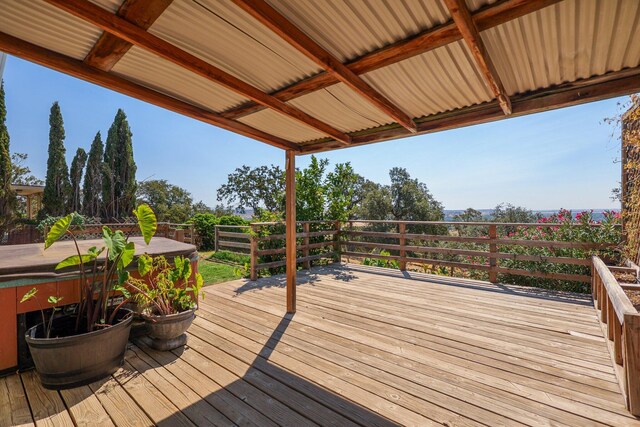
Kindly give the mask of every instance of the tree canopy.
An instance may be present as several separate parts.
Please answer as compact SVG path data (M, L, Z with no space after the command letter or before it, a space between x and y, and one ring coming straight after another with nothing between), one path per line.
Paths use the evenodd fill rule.
M143 202L149 204L154 211L159 221L177 223L185 223L194 215L200 213L210 213L212 210L201 201L195 204L191 195L188 191L178 186L170 184L165 180L150 180L138 183L137 194L138 202Z
M83 171L87 160L87 154L84 149L78 148L72 162L70 172L70 178L71 190L69 207L71 212L81 212L81 183Z
M15 215L16 195L11 189L12 169L12 165L9 146L10 140L8 130L6 126L6 112L4 85L3 82L0 82L0 238L2 236L13 219Z
M125 114L122 109L118 109L112 125L109 130L106 142L104 156L102 201L105 217L113 219L122 218L130 216L136 202L136 183L135 176L137 168L133 156L132 134Z
M87 161L83 185L83 213L88 216L93 217L99 217L102 213L102 206L101 197L103 177L103 165L102 161L104 148L100 132L97 132L91 145Z
M64 145L65 133L62 115L58 102L56 100L51 107L49 121L50 125L47 170L43 200L43 212L51 216L62 216L66 214L70 190L69 173L65 157L66 151Z

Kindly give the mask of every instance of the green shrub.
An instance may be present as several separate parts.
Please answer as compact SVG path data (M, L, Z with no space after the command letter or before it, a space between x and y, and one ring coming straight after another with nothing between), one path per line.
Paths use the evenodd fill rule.
M194 215L189 221L189 222L193 224L200 240L199 246L198 250L210 250L214 249L215 241L215 225L219 225L219 218L213 214L207 213L202 213Z
M37 228L41 233L44 233L46 228L51 228L56 222L63 217L56 217L47 215L45 218L38 223ZM72 217L70 226L80 227L84 226L86 222L86 217L78 213L74 212L75 213L71 213Z

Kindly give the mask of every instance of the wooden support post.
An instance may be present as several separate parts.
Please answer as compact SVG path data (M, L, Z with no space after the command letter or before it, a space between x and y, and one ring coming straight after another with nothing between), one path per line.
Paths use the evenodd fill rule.
M310 244L310 240L308 236L309 231L310 233L310 223L306 222L304 223L303 224L303 233L307 234L303 239L303 244L304 248L302 252L302 256L304 257L308 257L309 256L309 252L308 245ZM310 269L311 265L311 262L307 260L303 262L303 268L306 269Z
M335 258L337 262L341 262L341 254L342 250L341 245L341 222L340 220L336 220L334 226L335 224L335 229L337 233L334 236L334 248Z
M605 288L604 285L602 289L603 291L602 295L601 308L601 322L605 324L607 324L608 320L608 301L609 299Z
M31 219L33 218L32 211L32 200L31 195L27 195L26 198L26 203L27 219Z
M489 243L489 251L491 255L489 258L489 268L490 266L489 275L489 281L492 283L497 283L497 274L496 270L497 266L497 259L492 255L497 253L497 245L494 243ZM489 235L490 242L494 242L497 237L497 227L495 224L491 224L488 231Z
M219 240L218 234L218 230L219 230L217 225L215 225L214 228L214 251L217 252L218 250L218 238Z
M295 313L296 309L296 272L297 268L296 253L296 199L295 176L295 152L292 150L286 150L286 201L285 205L286 223L286 267L287 289L287 313Z
M610 341L614 341L614 330L615 326L614 326L617 322L617 316L614 310L613 305L610 299L607 302L607 336Z
M401 222L398 225L398 231L400 235L399 240L399 244L401 248L398 255L402 258L406 258L406 252L404 248L406 244L406 240L405 236L406 230L406 224ZM401 259L399 262L399 269L402 271L406 271L406 261Z
M640 314L625 314L624 319L624 363L625 374L627 385L628 410L635 416L640 416Z
M258 263L258 257L257 253L258 249L257 230L256 226L252 224L251 226L250 245L250 280L255 281L257 278L257 269L256 267ZM216 235L216 247L217 245L217 233Z
M616 316L614 320L613 338L614 344L614 354L615 362L619 365L623 365L623 358L622 335L622 325Z

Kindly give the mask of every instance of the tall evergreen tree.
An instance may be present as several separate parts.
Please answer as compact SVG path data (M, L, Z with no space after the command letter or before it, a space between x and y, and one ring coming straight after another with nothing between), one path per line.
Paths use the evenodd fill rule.
M132 135L124 110L119 109L109 130L105 147L103 177L103 204L106 218L115 219L130 216L136 200L136 182L135 178L136 168L133 156Z
M44 213L54 216L60 216L65 214L70 194L70 189L69 174L65 156L66 150L64 146L65 133L62 115L58 102L54 102L51 108L49 121L50 125L47 170L43 200L43 209Z
M73 212L81 212L81 183L83 171L87 160L87 154L84 149L78 148L72 162L70 170L71 197L70 202L70 210Z
M0 82L0 239L15 217L16 195L11 189L11 185L12 169L9 144L10 140L6 123L6 114L5 95L3 82Z
M98 132L93 141L89 153L86 168L83 186L83 213L88 216L94 217L98 217L102 215L102 208L101 197L103 178L103 154L104 148L100 132Z

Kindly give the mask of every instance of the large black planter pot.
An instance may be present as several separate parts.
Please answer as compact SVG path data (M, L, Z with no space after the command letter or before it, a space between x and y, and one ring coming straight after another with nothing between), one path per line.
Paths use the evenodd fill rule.
M42 323L31 328L26 332L26 340L36 368L43 386L49 389L66 389L88 384L108 376L116 371L123 363L133 317L130 310L120 309L113 326L91 332L75 335L67 336L62 332L74 329L76 316L63 316L55 320L51 336L62 335L58 338L40 338L44 335Z
M195 308L182 312L169 315L163 315L143 316L148 323L149 335L152 339L152 348L163 351L167 351L177 348L186 344L187 338L185 333L195 318Z

